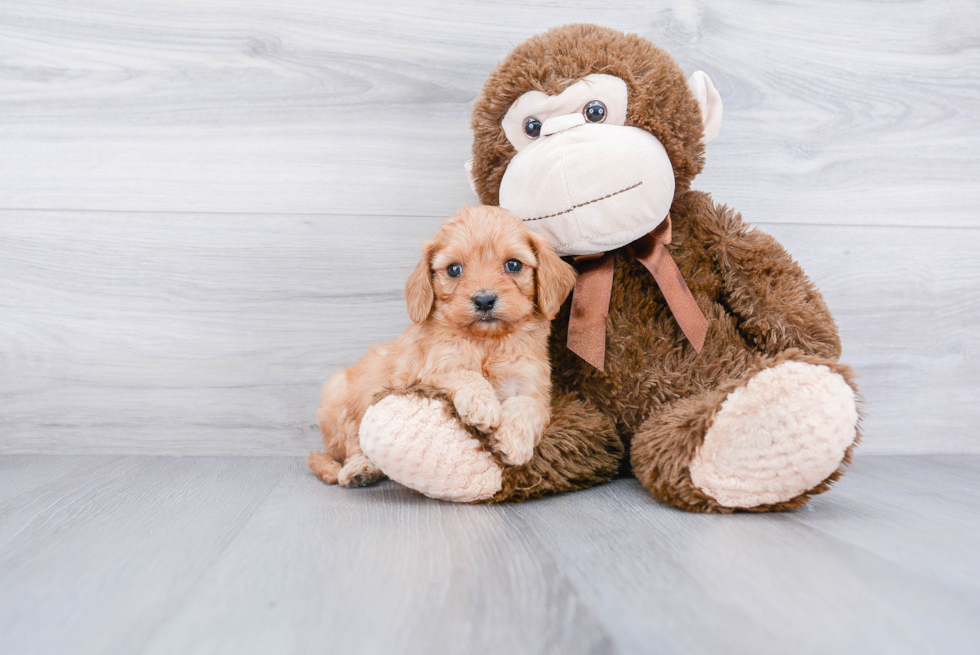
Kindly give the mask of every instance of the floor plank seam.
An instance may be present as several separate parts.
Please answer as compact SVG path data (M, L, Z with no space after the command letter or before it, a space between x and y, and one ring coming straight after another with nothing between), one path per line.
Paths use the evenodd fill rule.
M269 489L259 502L255 503L248 515L243 517L236 529L232 532L213 557L210 562L203 566L194 580L174 602L168 615L161 618L157 625L148 631L137 651L142 652L152 643L154 638L173 620L179 615L180 610L201 586L209 573L221 560L230 547L237 540L259 511L269 500L273 493L279 488L290 473L289 467L284 467L275 483L269 485Z

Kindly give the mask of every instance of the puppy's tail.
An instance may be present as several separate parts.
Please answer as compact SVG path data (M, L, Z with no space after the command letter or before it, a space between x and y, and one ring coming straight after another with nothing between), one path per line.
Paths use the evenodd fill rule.
M328 484L336 484L342 467L341 463L333 459L326 452L311 452L307 459L307 463L310 469L319 476L322 480Z

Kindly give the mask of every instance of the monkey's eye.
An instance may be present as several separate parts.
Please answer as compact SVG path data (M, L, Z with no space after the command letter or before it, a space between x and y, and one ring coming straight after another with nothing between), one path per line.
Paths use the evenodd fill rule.
M543 123L534 117L527 117L524 122L524 131L527 136L532 139L537 139L540 135L542 124Z
M588 122L595 123L600 123L605 120L607 113L605 105L601 101L593 100L587 104L583 111L585 117Z
M505 264L505 271L512 273L518 273L523 269L523 265L521 261L514 259L510 259Z
M463 270L461 265L457 263L452 263L446 269L448 276L454 278L458 277L462 274Z

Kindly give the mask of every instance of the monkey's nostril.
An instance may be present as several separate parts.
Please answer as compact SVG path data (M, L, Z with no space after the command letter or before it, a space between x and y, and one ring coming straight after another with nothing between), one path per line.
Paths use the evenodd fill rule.
M487 312L492 310L497 299L495 294L485 292L481 292L474 296L472 299L474 305L480 312Z

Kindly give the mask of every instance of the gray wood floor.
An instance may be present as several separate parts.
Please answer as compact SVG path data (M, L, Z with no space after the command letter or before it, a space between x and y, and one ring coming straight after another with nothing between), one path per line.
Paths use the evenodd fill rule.
M579 493L513 506L458 506L425 499L391 483L353 491L322 485L298 458L8 455L0 457L0 646L3 653L618 653L977 653L980 632L980 456L882 456L861 458L834 490L800 511L776 515L705 516L684 513L657 504L631 479Z

